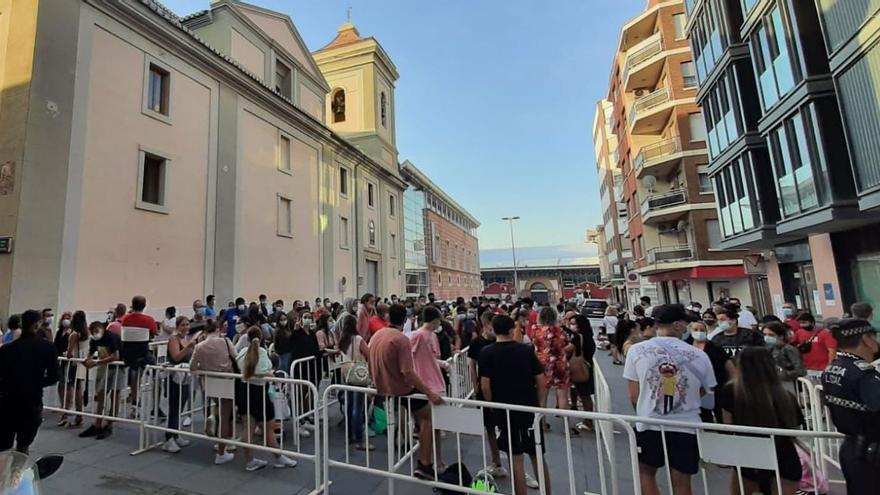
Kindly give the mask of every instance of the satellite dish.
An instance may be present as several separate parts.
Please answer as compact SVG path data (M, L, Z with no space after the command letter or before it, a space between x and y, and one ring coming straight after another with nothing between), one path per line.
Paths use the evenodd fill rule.
M676 227L678 231L683 231L687 228L688 224L687 221L682 219L678 221Z
M655 176L651 175L647 175L642 178L642 184L649 192L653 192L655 185L656 187L657 180Z

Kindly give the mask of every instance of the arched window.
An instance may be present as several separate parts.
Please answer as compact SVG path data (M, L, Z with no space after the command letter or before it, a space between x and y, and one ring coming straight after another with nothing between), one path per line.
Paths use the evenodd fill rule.
M368 226L369 245L375 245L376 243L376 231L375 224L373 220L370 220Z
M385 92L381 92L380 97L380 105L381 125L387 128L387 100Z
M333 92L332 97L331 104L332 118L334 123L343 122L346 120L345 113L345 90L340 88Z

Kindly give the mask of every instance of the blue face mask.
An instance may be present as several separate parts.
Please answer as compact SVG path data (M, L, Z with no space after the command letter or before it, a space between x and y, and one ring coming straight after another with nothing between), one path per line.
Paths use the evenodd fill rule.
M766 345L771 347L776 345L778 340L776 336L765 335L764 337L764 341Z
M205 316L207 311L208 310L204 307L200 307L196 309L196 313L202 316Z
M790 317L794 315L794 310L793 308L789 308L785 307L787 308L783 308L783 315L786 317Z
M726 321L719 322L718 324L718 328L723 332L728 330L732 327L730 322L725 320Z

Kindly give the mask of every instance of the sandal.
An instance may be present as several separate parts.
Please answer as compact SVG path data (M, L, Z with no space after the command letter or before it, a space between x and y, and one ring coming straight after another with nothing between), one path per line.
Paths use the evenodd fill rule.
M58 427L66 427L69 423L68 419L66 415L62 415L59 421L56 425Z
M82 427L83 421L81 417L76 420L67 422L65 428L70 429L78 429L78 428Z

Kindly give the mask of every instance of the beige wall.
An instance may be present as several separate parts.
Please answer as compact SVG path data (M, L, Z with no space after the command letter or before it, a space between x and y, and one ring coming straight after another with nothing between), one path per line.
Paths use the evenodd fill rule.
M211 90L170 67L172 84L170 125L141 113L146 54L118 36L97 27L94 37L89 88L88 127L85 150L81 209L73 307L96 310L138 294L147 296L152 306L186 305L203 293L205 282L205 243L210 131L211 127ZM170 213L165 214L135 209L140 147L168 157L166 198Z
M306 84L302 83L299 85L300 89L299 106L310 115L319 121L324 122L325 104L325 98L314 91Z
M280 18L271 16L245 7L240 7L246 16L252 21L270 37L276 41L285 50L295 57L297 61L301 66L311 68L311 54L306 53L290 29L286 21ZM312 74L313 77L320 77L320 74Z
M362 80L362 70L353 74L349 73L341 74L327 74L327 81L330 86L331 91L326 100L326 121L328 126L338 132L357 132L363 130L366 125L363 105L364 99L364 92ZM346 98L346 119L342 122L333 122L333 118L331 106L333 93L338 88L344 89Z
M240 114L239 131L240 200L239 267L240 292L243 297L254 298L261 293L272 294L272 298L295 299L314 298L320 291L319 182L319 169L320 155L316 143L307 140L292 129L283 129L292 136L292 176L278 170L275 159L280 123L265 115L258 116L259 110L243 109ZM293 200L293 238L277 236L277 199L279 194Z
M231 57L240 63L243 67L262 79L267 79L265 65L265 53L247 39L240 33L233 29L231 32Z
M331 179L328 197L335 202L335 213L332 223L334 229L333 240L334 273L332 279L332 286L326 288L325 292L341 299L347 296L357 296L357 283L354 271L355 257L358 251L356 238L357 228L353 198L355 197L354 166L348 162L337 160L331 170ZM339 191L339 169L344 166L348 171L348 195L342 195ZM341 244L342 236L340 226L340 217L348 218L348 245L344 248ZM344 291L339 290L341 277L346 277Z
M809 237L809 242L817 288L819 295L821 307L819 311L824 318L835 317L842 317L845 310L842 303L841 292L830 234L820 234ZM831 283L837 300L833 302L834 306L828 306L823 288L824 283Z

